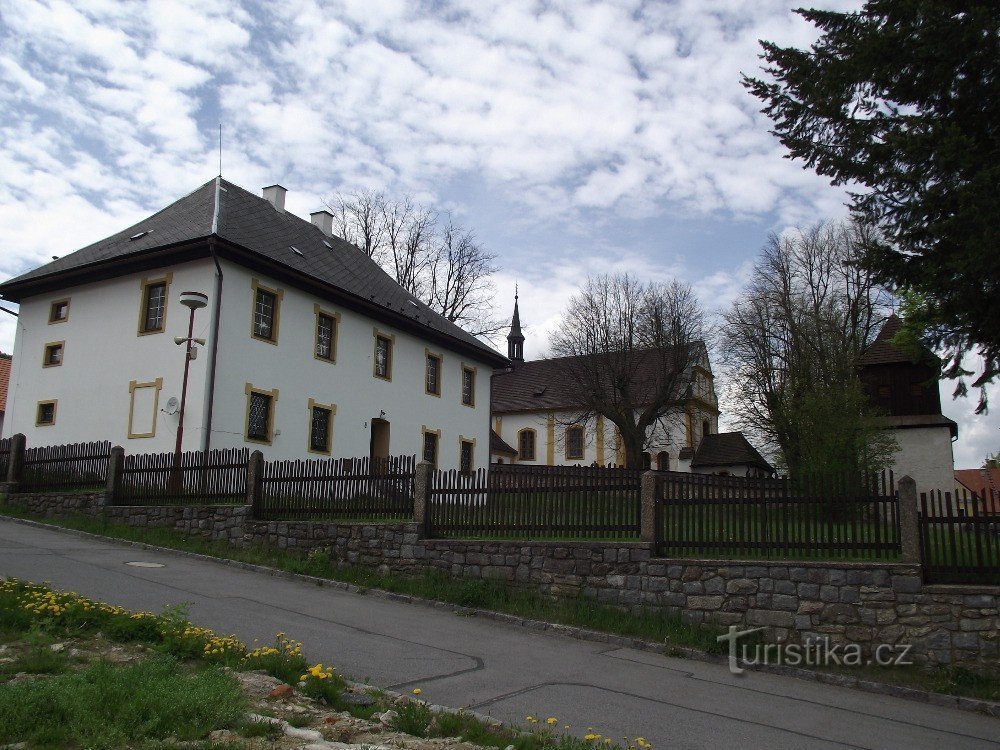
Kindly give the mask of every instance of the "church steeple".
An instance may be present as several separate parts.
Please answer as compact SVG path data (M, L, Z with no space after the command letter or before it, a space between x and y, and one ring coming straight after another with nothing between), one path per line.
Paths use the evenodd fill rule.
M508 345L508 359L515 363L522 363L524 360L523 351L524 337L521 331L518 304L518 294L516 288L515 293L515 302L510 331L507 337Z

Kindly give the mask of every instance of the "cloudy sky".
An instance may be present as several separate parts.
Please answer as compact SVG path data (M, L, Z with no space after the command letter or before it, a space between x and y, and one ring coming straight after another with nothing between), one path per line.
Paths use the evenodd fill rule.
M768 232L845 215L843 193L786 158L754 101L739 84L739 74L758 70L759 38L806 46L815 33L780 0L621 0L617 2L490 0L419 2L376 0L245 2L170 0L121 3L114 0L4 0L0 13L0 279L118 231L192 190L218 173L218 124L224 125L223 173L250 190L279 181L289 189L288 208L304 216L336 192L375 187L449 209L499 257L497 309L508 315L515 282L519 284L529 357L544 355L548 335L566 301L588 273L623 269L654 277L690 280L711 309L732 301ZM986 452L1000 449L999 419L972 417L973 402L946 399L945 411L961 424L956 465L978 465ZM0 350L13 347L13 318L0 317ZM850 9L861 2L816 0L816 5Z

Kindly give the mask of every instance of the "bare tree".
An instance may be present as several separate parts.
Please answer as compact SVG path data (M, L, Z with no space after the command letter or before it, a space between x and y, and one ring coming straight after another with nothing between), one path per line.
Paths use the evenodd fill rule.
M334 214L338 234L367 253L405 289L450 321L478 336L490 338L503 329L503 323L492 314L494 291L490 277L498 270L495 264L496 257L475 239L474 233L454 222L450 216L442 223L433 209L418 204L408 197L393 199L380 192L367 190L346 195L340 194L326 204Z
M449 218L438 233L435 250L429 266L429 289L425 302L449 320L466 328L475 335L488 336L499 331L502 326L491 314L494 291L490 278L498 269L493 265L496 257L477 242L472 232L456 224Z
M704 314L690 286L676 281L667 283L643 282L628 274L592 276L570 301L565 315L550 341L561 374L571 384L578 400L571 418L582 423L600 414L616 426L624 448L627 467L640 468L648 441L658 426L682 413L694 378L693 365L700 363L707 366Z
M857 222L821 224L781 236L772 235L762 251L746 290L723 317L721 347L737 424L770 447L781 463L791 471L841 470L884 466L894 447L887 433L871 426L872 412L858 376L858 358L875 337L888 312L891 298L859 264L861 249L873 230Z
M367 189L348 194L337 194L334 199L324 203L335 216L335 229L340 236L361 249L371 258L381 261L381 254L385 233L386 196L380 192Z

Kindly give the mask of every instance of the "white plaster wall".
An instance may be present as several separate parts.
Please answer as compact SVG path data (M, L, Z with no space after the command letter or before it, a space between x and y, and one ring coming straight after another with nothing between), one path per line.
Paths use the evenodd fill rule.
M604 418L604 448L602 457L599 451L597 436L597 421L594 417L585 424L585 437L584 456L583 460L565 458L565 432L573 417L571 412L557 412L553 415L552 454L552 465L590 465L595 462L603 464L620 463L616 450L616 426ZM523 461L516 458L516 463L535 465L547 465L549 441L548 424L549 412L520 412L493 415L493 427L512 448L519 449L518 435L522 429L531 428L536 430L536 457L534 461ZM651 452L655 467L656 453L665 449L670 455L670 468L676 470L678 465L678 452L686 443L686 429L681 416L659 422L653 430Z
M953 450L950 432L947 426L934 426L893 430L900 448L895 455L895 463L892 468L897 480L905 474L914 478L918 493L935 490L952 492L955 484Z
M84 285L24 299L20 305L4 434L25 433L28 447L105 440L124 446L128 452L162 452L174 449L178 416L158 411L154 437L128 439L129 381L148 382L163 378L158 407L162 409L170 396L180 397L184 349L173 342L174 336L186 336L189 310L177 302L181 291L211 292L212 263L204 260ZM159 278L169 271L173 273L168 292L165 333L137 335L142 298L142 277ZM191 363L184 449L197 449L202 416L204 375L207 358L203 353ZM55 425L35 426L37 402L58 399ZM65 340L63 365L43 368L43 354L46 343ZM63 323L48 323L51 302L70 297L69 319ZM199 310L195 336L207 335L209 315Z
M390 455L422 454L422 427L440 431L438 465L445 469L458 468L460 438L475 440L475 467L488 465L490 366L322 300L231 263L223 263L224 285L220 330L220 346L212 434L212 446L245 445L260 449L267 458L316 458L308 452L309 399L335 406L332 447L334 457L368 456L370 448L370 421L383 411L390 424ZM246 382L264 390L280 389L275 407L275 438L270 446L245 442ZM253 278L266 287L283 289L277 345L250 337ZM340 316L336 364L314 358L314 303ZM395 336L391 382L373 377L374 328ZM424 393L425 347L442 356L441 397ZM477 367L475 408L461 404L461 364Z

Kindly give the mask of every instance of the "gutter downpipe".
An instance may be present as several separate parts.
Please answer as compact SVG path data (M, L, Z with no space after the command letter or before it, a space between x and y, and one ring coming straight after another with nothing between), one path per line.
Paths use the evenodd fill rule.
M206 396L204 426L202 438L202 450L207 454L211 447L211 436L213 420L214 395L217 365L222 292L224 276L215 249L218 226L221 180L221 176L216 179L215 208L213 220L212 233L208 240L208 249L216 268L215 281L215 289L212 313L212 343L208 368L208 387L206 391Z

